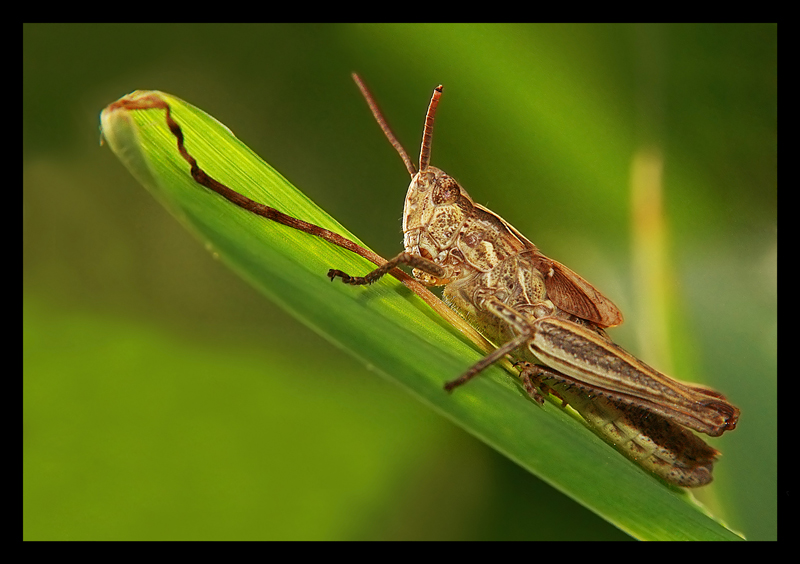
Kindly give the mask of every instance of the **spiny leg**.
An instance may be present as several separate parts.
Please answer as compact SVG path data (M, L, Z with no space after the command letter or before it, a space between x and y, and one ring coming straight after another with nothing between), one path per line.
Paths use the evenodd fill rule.
M371 284L390 272L394 268L402 264L418 269L433 276L440 277L444 276L445 272L444 268L430 260L407 252L403 252L387 262L382 266L364 276L351 276L340 270L330 269L327 274L332 281L339 276L345 284L354 285L366 285Z

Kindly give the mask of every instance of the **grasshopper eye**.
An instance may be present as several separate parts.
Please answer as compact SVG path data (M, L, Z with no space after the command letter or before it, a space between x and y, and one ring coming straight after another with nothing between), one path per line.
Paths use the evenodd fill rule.
M455 180L448 176L442 175L434 185L433 192L431 196L433 203L437 205L447 205L455 203L460 194L460 189Z

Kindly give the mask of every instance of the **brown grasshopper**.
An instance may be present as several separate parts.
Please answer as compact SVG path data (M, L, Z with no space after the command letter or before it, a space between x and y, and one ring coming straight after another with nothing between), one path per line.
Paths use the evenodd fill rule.
M718 453L682 426L716 437L736 426L740 411L715 391L677 381L652 368L612 342L603 329L621 324L623 316L614 304L575 272L542 254L537 247L498 215L473 201L464 189L447 173L429 164L434 117L443 89L435 88L426 116L418 170L391 131L362 80L353 76L382 130L402 158L411 177L404 208L403 225L405 251L365 276L354 277L338 270L329 270L328 277L353 285L371 284L399 264L411 265L414 277L427 286L444 286L443 299L498 348L444 387L448 392L468 381L490 365L510 354L517 362L525 389L539 404L550 391L574 407L595 429L621 451L672 483L684 486L701 486L711 481L711 468Z
M388 261L337 234L247 198L207 175L185 148L182 130L171 116L169 105L159 97L124 98L108 108L165 109L169 128L175 136L181 156L190 164L193 180L248 211L324 239L367 258L380 267L362 277L353 277L339 270L329 270L328 277L353 285L369 284L390 272L431 304L415 282L394 267L401 264L412 266L414 277L427 286L443 285L445 302L498 347L457 379L444 384L449 392L508 354L514 359L526 392L540 404L551 393L574 408L593 430L622 453L670 483L687 487L703 486L711 481L713 464L719 453L687 429L692 429L715 437L735 428L740 411L714 390L678 382L654 369L613 343L603 329L622 323L622 315L614 304L575 272L542 254L536 246L496 214L474 202L452 177L429 164L433 122L443 87L436 87L427 112L418 170L393 134L359 76L353 75L382 130L402 158L412 178L406 198L403 222L405 252Z

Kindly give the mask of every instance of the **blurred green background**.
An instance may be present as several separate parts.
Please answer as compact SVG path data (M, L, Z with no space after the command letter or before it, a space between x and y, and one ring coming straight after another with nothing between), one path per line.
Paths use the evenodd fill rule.
M475 199L505 217L550 256L569 265L607 293L625 312L626 324L612 332L616 341L680 378L713 385L743 409L739 429L714 442L724 453L712 484L697 496L751 540L777 538L777 28L771 25L27 25L23 27L23 223L24 539L615 539L627 536L488 448L273 306L211 257L130 175L107 148L98 146L98 114L106 105L134 89L158 89L176 95L217 117L263 158L385 257L401 249L400 216L408 178L402 163L378 130L349 75L357 70L370 86L401 142L415 156L432 87L444 84L431 161L456 177ZM631 164L635 153L655 146L663 157L663 198L668 248L668 354L663 361L650 356L648 314L631 256L638 240L631 226Z

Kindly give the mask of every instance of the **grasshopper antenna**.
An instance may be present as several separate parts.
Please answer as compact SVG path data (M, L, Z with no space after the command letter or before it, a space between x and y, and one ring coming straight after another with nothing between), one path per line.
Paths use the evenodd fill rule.
M423 172L428 168L430 161L430 154L434 120L439 101L444 86L440 85L435 88L427 111L421 148L420 153L420 162L419 171Z
M402 159L409 173L412 177L418 172L408 154L395 136L385 120L372 95L362 80L356 73L352 73L351 76L360 90L375 118L385 135ZM427 144L430 145L430 140Z

